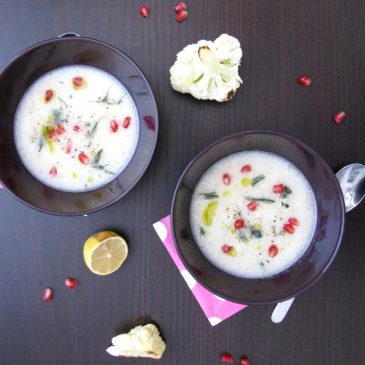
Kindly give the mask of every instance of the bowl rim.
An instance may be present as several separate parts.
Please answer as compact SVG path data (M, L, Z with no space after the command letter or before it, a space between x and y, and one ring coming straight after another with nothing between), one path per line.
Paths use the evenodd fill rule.
M27 206L40 212L57 216L77 216L88 215L97 212L110 206L117 202L133 189L145 173L149 166L154 155L157 144L159 132L159 120L157 104L153 91L145 75L139 66L125 53L112 45L108 43L94 38L82 36L75 33L70 36L62 36L62 35L41 41L34 44L17 53L0 71L0 82L4 73L17 61L29 53L35 50L53 43L66 42L71 42L88 41L91 43L100 45L113 51L129 62L139 73L145 84L150 94L152 103L156 113L153 115L155 126L155 135L153 144L150 153L142 170L135 180L124 192L108 202L96 208L88 209L81 212L56 212L43 208L38 207L29 203L15 194L0 177L0 183L7 192L20 202Z
M337 255L343 239L345 220L345 210L343 194L337 179L331 168L321 155L314 149L300 140L284 133L265 129L256 129L233 133L223 137L211 143L200 151L188 164L183 171L178 181L174 191L170 212L170 219L171 233L174 245L179 256L185 267L195 280L201 284L207 290L220 297L239 304L258 305L275 304L296 297L309 289L321 279L331 265ZM213 147L225 141L241 136L251 134L267 134L272 135L286 139L308 150L320 160L323 166L329 174L331 179L334 183L338 194L341 211L341 223L336 245L332 255L325 266L313 279L297 290L285 296L277 296L271 300L259 301L251 300L243 302L229 295L224 295L201 280L199 276L192 270L183 255L175 233L174 224L174 210L177 197L183 181L190 168L204 155ZM245 280L270 280L270 277L261 279L242 279Z

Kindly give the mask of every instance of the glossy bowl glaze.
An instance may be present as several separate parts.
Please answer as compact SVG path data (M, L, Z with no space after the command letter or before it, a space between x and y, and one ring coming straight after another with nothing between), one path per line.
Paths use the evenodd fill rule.
M3 106L0 110L0 180L3 186L16 198L27 205L43 212L61 215L75 215L86 214L107 207L122 197L134 186L144 173L152 157L156 145L158 128L158 118L155 100L150 87L145 77L139 68L123 53L117 49L103 42L93 39L66 34L65 37L51 39L37 44L29 48L12 60L2 71L0 75L0 99ZM29 86L40 76L49 71L62 66L75 64L93 66L105 70L114 76L127 88L135 103L138 111L140 122L140 132L138 144L134 156L125 170L113 181L95 190L83 193L70 193L58 191L43 184L31 175L21 162L15 146L13 135L13 123L16 110L19 101Z
M176 188L171 209L171 225L176 248L182 260L195 279L208 289L220 296L238 303L253 304L262 304L275 303L296 296L316 283L326 271L332 262L339 248L343 233L345 212L342 194L335 175L324 160L312 149L298 140L283 134L267 131L248 131L229 136L214 143L205 149L188 165L180 179ZM222 271L209 262L201 252L193 238L189 217L191 198L198 181L208 168L219 160L231 154L247 150L257 150L271 152L281 156L290 161L300 169L311 185L315 195L317 206L317 225L310 245L299 261L286 270L272 277L261 279L243 279L228 274Z

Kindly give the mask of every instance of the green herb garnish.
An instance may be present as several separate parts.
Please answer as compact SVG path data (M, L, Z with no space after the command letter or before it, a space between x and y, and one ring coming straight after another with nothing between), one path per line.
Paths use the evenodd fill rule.
M252 236L256 238L261 238L262 236L262 230L257 229L252 227L250 231Z
M214 199L219 197L219 195L215 192L212 192L208 193L202 193L198 194L204 196L205 199Z
M200 236L205 236L206 231L203 229L204 228L200 226Z
M252 201L256 201L270 204L275 203L275 200L270 199L266 198L255 198L250 196L246 196L245 199Z
M280 194L280 198L283 199L287 198L288 195L292 193L292 191L289 187L285 186L284 189L284 191Z
M64 104L65 107L68 108L68 105L67 104L62 98L58 97L59 101L63 104Z
M289 208L289 204L282 202L281 201L281 205L286 208Z
M254 177L251 182L251 186L253 187L265 178L265 176L263 175L259 175L255 177Z
M277 236L276 230L274 226L272 226L272 231L275 237L276 236Z
M102 156L103 150L104 149L100 149L96 154L94 158L93 159L92 163L92 167L103 171L106 173L111 174L113 175L114 173L109 170L106 169L106 165L100 165L99 163Z
M117 100L111 99L109 96L109 89L108 89L105 96L103 97L98 97L98 100L94 101L97 103L104 103L108 105L118 105L122 102L123 98L122 96L119 100Z
M94 137L98 126L99 121L97 121L94 125L92 129L90 129L92 130L88 132L87 135L90 139Z
M38 143L38 151L39 153L42 149L44 145L44 141L43 138L40 137Z
M59 123L61 120L61 111L58 109L54 109L51 111L53 118L53 120L55 124Z
M246 236L244 235L240 235L239 238L239 240L244 242L248 242L248 240Z

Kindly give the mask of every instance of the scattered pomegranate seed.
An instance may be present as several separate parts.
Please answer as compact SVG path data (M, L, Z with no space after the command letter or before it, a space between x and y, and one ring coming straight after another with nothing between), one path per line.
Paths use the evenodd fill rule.
M81 77L74 77L72 80L72 81L74 85L75 86L77 87L81 87L83 83L83 78Z
M52 301L53 299L53 292L52 288L45 288L42 296L42 300L45 301Z
M284 224L284 227L283 227L286 232L290 234L293 234L295 231L295 229L293 225L291 224Z
M338 124L341 124L342 123L344 119L346 114L344 113L346 112L341 111L338 113L333 115L333 121Z
M291 225L298 226L299 224L299 222L297 218L291 217L293 218L289 218L289 220L288 220Z
M226 185L229 185L231 181L231 178L229 174L225 173L222 178L223 179L223 183Z
M79 161L83 164L85 164L85 165L89 163L89 159L87 155L85 153L81 152L78 157Z
M148 6L142 6L139 8L139 12L142 17L147 18L150 14L150 10Z
M179 23L181 23L186 20L188 16L188 12L186 10L183 10L179 11L176 15L176 21Z
M57 124L56 131L56 132L58 135L62 135L65 131L65 129L62 124Z
M146 116L143 118L146 125L149 130L155 131L155 125L153 117L149 116Z
M252 211L256 210L257 206L256 202L254 201L252 202L250 202L247 206L248 209Z
M305 75L302 75L298 76L297 80L301 85L306 86L306 87L311 85L312 83L312 79Z
M274 257L278 254L279 250L277 246L278 245L273 244L271 245L270 246L268 250L268 253L270 257Z
M282 184L276 184L278 185L274 185L273 188L273 192L277 194L279 194L283 192L284 190L284 185Z
M51 127L53 128L51 128L48 130L48 134L49 138L53 139L51 140L56 140L57 138L57 133L55 129L56 128Z
M50 89L45 91L45 95L44 98L45 102L48 102L53 98L54 94L53 90Z
M65 154L69 154L71 152L72 148L72 140L70 139L68 139L65 152L67 153Z
M123 128L127 129L129 126L131 121L131 117L127 116L127 118L126 116L123 122Z
M183 10L187 10L187 6L185 2L182 1L178 3L174 8L175 12L178 13Z
M232 250L233 246L232 246L225 244L222 246L222 250L224 253L228 253Z
M233 356L226 352L224 352L220 354L219 357L222 362L231 363L233 363L234 359L233 360Z
M118 123L113 119L112 121L111 119L110 126L110 127L113 133L117 132L118 128L119 128Z
M71 289L72 289L78 286L79 282L78 280L74 278L69 277L64 280L64 282L65 286Z
M240 229L244 227L245 223L243 219L237 219L236 221L235 219L234 226L236 229Z
M244 173L250 172L252 170L251 165L245 165L241 168L241 172Z
M240 360L240 365L250 365L249 359L246 357L241 357Z
M80 127L77 125L76 124L73 128L73 129L75 132L79 132L80 131Z
M50 169L49 174L52 176L56 176L57 174L57 168L54 166Z

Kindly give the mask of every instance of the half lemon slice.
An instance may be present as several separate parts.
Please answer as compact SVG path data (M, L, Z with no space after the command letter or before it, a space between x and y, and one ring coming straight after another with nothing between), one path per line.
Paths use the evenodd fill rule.
M96 233L87 239L84 244L83 253L85 263L92 272L98 275L107 275L112 273L119 269L127 257L128 255L128 246L125 240L115 232L109 231L102 231L97 233Z

